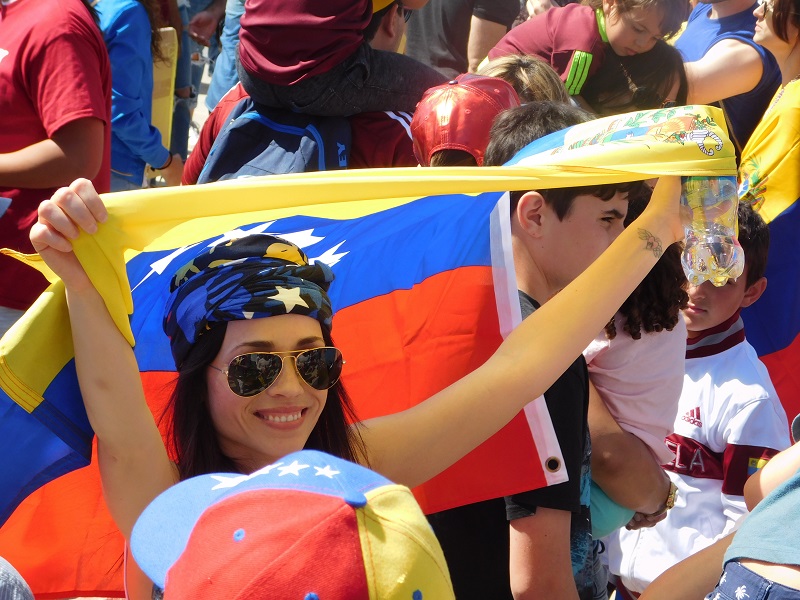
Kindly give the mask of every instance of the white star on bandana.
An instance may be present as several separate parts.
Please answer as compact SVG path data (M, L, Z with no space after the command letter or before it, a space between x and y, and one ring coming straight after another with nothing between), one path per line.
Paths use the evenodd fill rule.
M285 288L280 286L276 286L277 294L272 298L283 303L285 307L286 313L290 313L294 307L299 306L309 308L308 304L301 297L299 288Z

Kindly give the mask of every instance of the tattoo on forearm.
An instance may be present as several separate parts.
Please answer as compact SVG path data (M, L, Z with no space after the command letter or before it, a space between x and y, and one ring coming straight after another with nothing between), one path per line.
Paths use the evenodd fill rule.
M643 229L638 229L639 238L646 242L645 249L652 251L656 258L660 258L663 253L663 248L660 239L648 231Z

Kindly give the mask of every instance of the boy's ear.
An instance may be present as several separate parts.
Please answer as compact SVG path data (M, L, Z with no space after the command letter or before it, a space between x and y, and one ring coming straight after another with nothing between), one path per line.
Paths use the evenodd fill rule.
M761 277L761 278L748 287L745 293L741 305L741 309L750 306L758 300L764 292L767 286L767 281L766 277Z
M397 22L398 14L401 10L399 3L394 2L382 19L379 27L384 31L388 38L393 39L398 33Z
M516 209L516 218L521 228L527 233L532 236L537 237L541 235L544 224L544 214L545 202L543 196L539 193L535 191L528 191L519 200Z

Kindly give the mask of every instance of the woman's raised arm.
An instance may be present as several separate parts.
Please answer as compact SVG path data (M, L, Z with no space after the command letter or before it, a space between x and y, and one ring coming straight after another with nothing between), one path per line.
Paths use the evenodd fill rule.
M76 367L82 395L90 422L98 438L98 458L106 500L114 520L127 539L136 519L152 498L177 481L177 472L169 459L160 434L145 399L133 350L114 324L102 298L95 288L72 250L72 240L77 238L81 231L96 233L98 223L106 219L106 210L90 181L83 179L59 190L39 207L39 220L32 228L30 237L36 251L65 284L74 346Z
M684 236L680 216L680 178L661 178L648 207L591 266L514 330L490 359L478 369L422 403L403 412L364 421L362 431L372 468L403 485L415 486L431 478L454 463L503 427L528 403L546 391L598 333L656 262L665 248Z

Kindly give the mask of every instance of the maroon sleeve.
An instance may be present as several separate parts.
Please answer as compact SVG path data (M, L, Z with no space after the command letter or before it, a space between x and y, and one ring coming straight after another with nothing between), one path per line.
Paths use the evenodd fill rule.
M775 449L756 446L729 444L725 449L723 456L723 478L722 493L740 496L744 494L743 488L747 479L759 469L763 467L765 463L779 452Z
M588 75L595 73L604 55L604 44L600 36L594 11L591 7L577 4L569 4L563 7L556 7L534 17L512 29L489 53L490 60L510 54L522 54L538 56L551 65L564 82L567 79L574 53L578 50L593 55L593 60Z
M248 96L241 85L239 83L225 95L210 114L203 126L196 144L186 161L181 181L182 185L192 185L196 184L209 153L217 136L226 123L229 115L241 99Z

